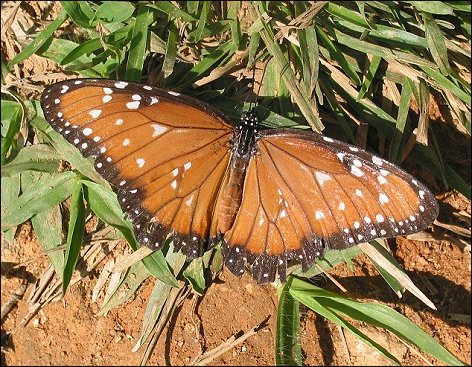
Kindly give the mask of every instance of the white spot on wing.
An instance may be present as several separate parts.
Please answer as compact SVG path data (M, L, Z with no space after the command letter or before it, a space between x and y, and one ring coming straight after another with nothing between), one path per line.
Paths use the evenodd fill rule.
M358 152L360 150L358 148L351 146L347 147L352 151L354 152Z
M382 159L379 158L375 156L372 157L372 162L377 165L380 166L382 166L383 162Z
M184 169L185 171L191 168L192 165L191 162L188 162L184 164Z
M134 102L130 102L126 103L127 108L130 109L138 109L140 104L140 101L132 101Z
M130 141L127 137L125 140L124 138L122 145L124 146L128 146L130 142Z
M63 85L61 90L61 94L63 94L67 92L69 88L69 86L65 85Z
M324 215L323 211L316 211L315 214L315 218L318 220L325 218L325 213Z
M362 162L360 160L356 159L354 159L353 162L354 166L358 167L362 167Z
M139 94L136 94L132 95L132 100L136 101L140 101L141 100L141 96Z
M112 96L108 95L104 95L106 96L103 96L102 100L105 104L106 103L112 100Z
M377 222L381 223L384 222L384 218L381 214L377 214L376 217Z
M154 131L152 135L153 139L154 138L162 134L166 131L167 131L167 128L161 125L153 123L153 124L150 125L153 127Z
M108 95L113 93L113 90L111 88L105 87L104 86L103 91L104 93Z
M378 176L377 177L378 182L382 185L388 182L387 181L383 176L380 175Z
M117 82L114 84L116 88L124 89L129 84L126 82L120 81L118 82Z
M90 136L88 135L92 134L93 130L92 129L87 127L87 129L86 127L83 131L83 135L86 136Z
M331 176L330 175L323 172L316 171L315 173L315 177L319 185L322 186L328 181L331 180Z
M418 190L420 191L418 192L421 199L424 199L425 193L426 192L422 190Z
M152 90L152 87L146 85L142 87L144 88L142 89L150 90L148 91Z
M136 158L136 162L141 169L144 166L145 162L146 161L142 158L138 158L137 160Z
M123 124L123 119L119 118L115 121L116 126L117 124L118 126Z
M98 118L102 112L102 110L91 110L90 112L89 110L89 115L93 117L94 118Z
M177 186L177 181L175 180L173 180L171 184L171 187L175 190Z
M343 161L345 154L343 153L338 153L336 154L340 161L343 162Z
M357 196L362 197L363 195L361 190L357 189L356 189L355 193Z
M188 200L185 201L186 206L190 206L191 205L193 201L194 195L193 195L191 196L190 196Z
M172 91L168 91L168 94L175 96L180 96L180 93Z
M287 214L285 210L285 209L281 211L280 214L280 218L283 218L287 216Z
M151 102L150 105L152 105L158 103L159 101L156 97L152 96L151 98Z
M379 201L381 205L382 203L382 205L390 201L389 200L389 199L387 195L383 193L382 192L379 196Z
M177 176L179 172L179 168L175 168L172 172L172 174L175 178Z
M362 177L364 174L364 172L358 168L359 167L353 165L352 167L351 165L351 173L357 177Z
M346 206L344 202L342 200L339 204L338 209L342 211L345 210Z
M330 143L334 142L334 140L328 137L324 136L323 135L322 139L327 142L332 142Z

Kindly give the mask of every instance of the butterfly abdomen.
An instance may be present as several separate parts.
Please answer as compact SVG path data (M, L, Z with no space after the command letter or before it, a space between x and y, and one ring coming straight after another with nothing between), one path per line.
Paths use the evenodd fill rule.
M223 234L232 228L237 214L240 208L243 192L244 181L246 174L246 170L251 157L255 152L255 143L257 134L258 124L257 116L252 110L243 114L241 118L241 125L235 128L234 134L232 154L226 183L223 187L220 206L217 214L218 226L218 232Z
M229 169L228 177L226 184L223 188L222 198L218 213L218 232L224 234L231 228L233 224L241 203L245 175L247 166L249 162L250 155L241 156L235 152L232 157Z

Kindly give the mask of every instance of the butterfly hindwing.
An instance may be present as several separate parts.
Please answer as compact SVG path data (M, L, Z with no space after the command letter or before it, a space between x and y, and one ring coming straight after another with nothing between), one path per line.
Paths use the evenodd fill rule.
M392 237L417 232L427 227L437 215L438 209L436 201L428 189L406 172L384 160L358 148L311 132L295 132L289 129L261 131L257 143L257 151L247 171L241 207L232 229L225 237L226 263L231 270L232 263L236 263L236 248L253 268L253 274L260 282L274 281L274 269L278 269L279 275L285 276L286 260L297 258L305 268L313 262L314 258L320 256L325 248L341 249L380 237ZM235 273L239 273L242 265L239 261L238 267L232 267Z

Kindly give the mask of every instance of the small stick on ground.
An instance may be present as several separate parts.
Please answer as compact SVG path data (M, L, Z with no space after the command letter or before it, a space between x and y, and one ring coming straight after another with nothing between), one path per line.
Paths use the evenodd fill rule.
M196 366L204 366L210 363L215 359L229 350L233 348L237 345L243 342L250 337L254 335L259 331L265 329L267 326L266 321L267 323L268 318L267 318L249 330L239 337L234 336L234 335L221 344L215 348L210 350L195 358L189 365Z

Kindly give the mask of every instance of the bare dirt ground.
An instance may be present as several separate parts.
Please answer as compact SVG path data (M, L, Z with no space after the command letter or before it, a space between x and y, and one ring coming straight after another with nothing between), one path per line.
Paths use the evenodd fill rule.
M2 321L1 330L2 336L1 365L138 365L144 351L131 352L139 337L146 304L153 286L153 281L149 280L140 288L130 302L102 316L98 316L102 298L92 303L92 290L97 280L97 273L70 287L64 298L45 306L23 327L21 321L28 311L28 299L35 281L49 265L47 257L42 251L30 224L26 223L18 228L16 240L8 244L2 237L1 299L2 308L24 284L27 290L16 305ZM433 232L436 238L426 241L417 241L401 238L390 242L393 253L420 289L435 303L437 310L431 310L407 292L400 300L389 288L365 256L356 257L354 272L343 266L336 268L332 275L347 288L349 296L364 301L377 301L391 306L414 322L465 363L471 365L471 336L470 323L471 301L471 270L470 247L464 246L459 235L436 225ZM177 365L190 364L196 356L219 345L230 337L246 331L266 320L267 326L248 339L212 361L214 365L274 365L274 342L277 302L276 289L269 285L259 287L248 274L238 278L225 270L200 299L194 294L187 298L160 338L157 347L148 363L154 365ZM388 365L387 361L369 348L311 311L304 309L302 324L302 346L306 365ZM443 139L440 144L446 158L470 184L470 141L453 132L437 109L430 114L436 118L434 129ZM441 189L434 179L417 167L408 167L436 192L441 206L440 222L470 228L470 223L459 221L454 214L463 211L471 215L470 202L457 193ZM398 340L390 332L364 325L358 325L367 334L384 346L405 365L442 365L440 361L418 353ZM58 69L40 58L25 61L21 71L24 78ZM317 277L314 283L331 290L340 292L326 277ZM2 52L10 59L10 52L2 35ZM37 98L40 91L29 90ZM34 15L34 4L27 11ZM121 251L124 244L115 250Z

